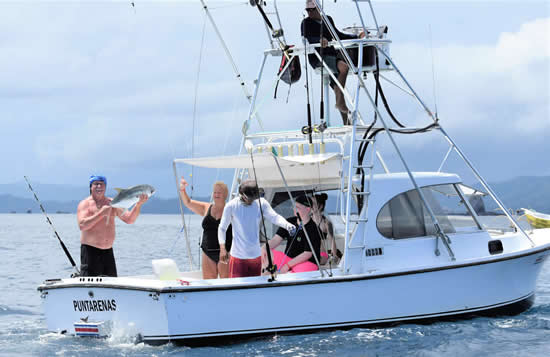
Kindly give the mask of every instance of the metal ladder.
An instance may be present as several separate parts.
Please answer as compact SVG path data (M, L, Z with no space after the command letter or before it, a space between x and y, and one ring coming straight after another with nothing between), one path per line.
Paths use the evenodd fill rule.
M343 201L345 201L345 215L343 219L345 226L344 238L346 242L344 256L343 267L346 272L350 272L353 268L348 263L354 259L346 258L354 251L361 255L366 246L365 236L366 230L366 224L368 221L368 215L369 199L371 191L371 184L374 167L376 147L375 149L375 139L362 138L358 133L357 116L354 117L349 147L349 155L342 160L347 161L348 174L346 179L347 184L341 186L340 193ZM366 182L363 189L354 189L353 184L355 173L359 169L363 170ZM357 151L361 143L370 145L365 154L363 163L359 164L357 162L358 155ZM360 196L362 200L362 208L354 218L352 215L352 200L357 202ZM354 239L360 240L354 244Z

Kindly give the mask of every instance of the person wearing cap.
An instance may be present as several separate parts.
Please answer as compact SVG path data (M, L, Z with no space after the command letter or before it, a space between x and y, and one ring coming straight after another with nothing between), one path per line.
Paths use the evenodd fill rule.
M308 16L304 18L301 24L301 35L307 39L310 44L316 44L320 43L322 48L322 56L323 60L331 70L343 88L345 88L349 67L344 58L343 54L332 46L328 46L328 42L335 39L327 26L324 22L314 0L307 0L305 7ZM349 109L347 107L344 95L337 85L331 81L331 86L334 91L336 99L336 108L340 111L344 125L349 125L348 114ZM327 17L339 38L341 40L361 38L364 37L363 31L357 36L341 32L336 27L333 18L327 15ZM316 54L308 54L308 61L314 69L323 66ZM321 48L316 48L317 52L321 53Z
M220 223L218 229L218 239L220 247L220 261L227 263L229 258L229 274L230 278L240 277L257 276L261 275L261 249L259 235L262 216L270 222L287 230L294 231L295 226L276 213L268 202L260 196L259 188L254 180L246 180L241 183L239 187L239 196L231 200L225 205ZM226 232L230 224L232 225L233 239L229 257L226 247Z
M321 233L318 227L312 218L312 210L313 202L312 198L306 195L300 195L295 200L295 216L287 219L298 228L296 234L290 234L287 230L279 229L274 236L268 243L272 253L273 263L277 266L279 273L285 273L290 272L294 273L319 270L317 264L320 260ZM287 241L284 253L274 249L281 244L283 240ZM265 263L266 252L264 247L262 254Z
M81 233L81 276L117 276L117 272L115 260L112 247L115 239L115 217L117 217L127 224L131 224L135 222L140 213L141 206L147 201L148 197L146 194L141 195L139 200L133 208L125 212L122 208L115 208L110 205L112 198L106 197L105 194L107 184L107 180L105 176L91 175L89 181L90 196L80 202L77 209L77 220Z

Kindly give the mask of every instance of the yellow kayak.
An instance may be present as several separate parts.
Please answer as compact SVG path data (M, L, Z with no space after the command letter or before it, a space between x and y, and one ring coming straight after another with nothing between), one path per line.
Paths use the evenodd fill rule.
M550 228L550 215L537 212L533 210L530 210L522 208L524 212L524 214L528 221L530 225L534 228Z

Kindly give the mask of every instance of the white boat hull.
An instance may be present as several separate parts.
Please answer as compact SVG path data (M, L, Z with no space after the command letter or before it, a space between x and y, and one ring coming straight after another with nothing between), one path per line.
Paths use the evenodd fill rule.
M379 324L428 319L483 312L517 313L529 307L533 301L537 277L548 254L548 247L522 255L475 263L380 275L367 275L321 277L316 273L308 278L299 273L281 277L275 282L267 282L267 277L235 279L239 282L225 283L221 280L212 286L174 285L162 288L154 288L155 279L143 279L142 287L135 284L138 279L122 278L75 278L40 286L49 330L74 334L74 323L85 317L90 321L109 321L115 328L126 329L148 343L175 341L191 342L218 336L251 335L280 332ZM112 302L106 304L97 301Z

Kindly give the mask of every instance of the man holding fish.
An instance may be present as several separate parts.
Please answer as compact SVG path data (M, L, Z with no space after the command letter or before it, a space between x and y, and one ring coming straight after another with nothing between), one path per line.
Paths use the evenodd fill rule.
M154 187L147 185L134 186L128 189L117 189L118 195L113 199L105 196L107 181L105 176L92 175L89 180L90 196L80 202L77 211L77 219L81 233L81 276L118 276L112 247L115 239L115 217L119 217L124 222L128 224L134 223L140 213L141 207L155 191Z

